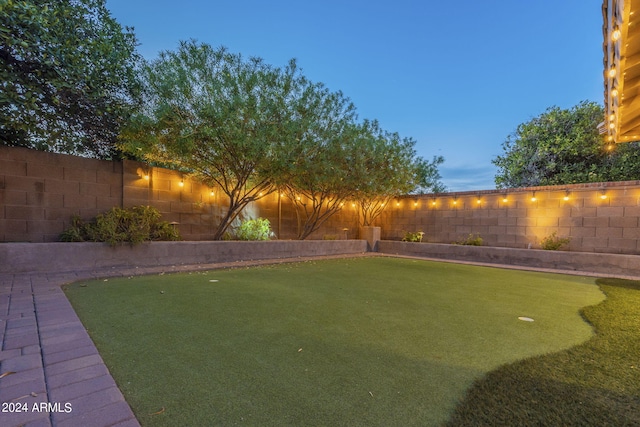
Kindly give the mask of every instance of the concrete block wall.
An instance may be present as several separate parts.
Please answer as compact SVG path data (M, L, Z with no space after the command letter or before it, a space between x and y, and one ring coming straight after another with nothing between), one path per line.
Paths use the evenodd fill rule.
M574 251L640 254L640 181L566 185L472 192L463 192L399 198L383 214L376 225L381 226L384 240L400 240L406 232L424 231L424 240L436 243L450 243L463 240L471 234L482 237L484 245L517 248L539 248L542 239L555 232L558 236L571 238L567 249Z
M86 218L94 216L122 203L122 164L117 162L108 162L91 159L80 159L76 157L18 148L0 147L0 241L24 241L37 242L54 241L69 223L72 215L79 215Z
M632 254L640 254L640 181L585 184L471 192L462 192L399 198L392 202L374 224L381 227L383 240L400 240L406 232L424 231L427 242L450 243L466 238L470 234L480 234L485 245L516 248L539 247L541 240L555 231L559 236L572 238L568 248L572 251ZM104 161L11 147L0 146L0 242L53 242L69 224L72 214L88 219L115 206L151 205L159 209L166 221L175 222L185 240L210 240L220 219L228 208L225 197L219 189L208 187L177 172L131 161ZM296 235L297 219L291 201L274 192L247 206L240 219L262 217L269 219L279 239L293 239ZM357 209L348 201L340 212L327 220L310 239L359 239Z

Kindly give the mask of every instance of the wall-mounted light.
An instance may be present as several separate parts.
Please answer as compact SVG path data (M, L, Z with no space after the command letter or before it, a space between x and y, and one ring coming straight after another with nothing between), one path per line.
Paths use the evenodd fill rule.
M210 196L212 196L212 198L215 194L214 190L211 190L210 192Z
M143 167L137 169L137 174L141 179L148 180L150 179L150 174L149 169L147 169Z
M621 35L621 31L619 29L615 29L612 33L611 37L612 41L616 42L616 41L620 39Z
M571 194L570 190L565 190L565 194L563 198L564 201L568 201L570 198L570 194Z
M537 201L536 193L534 190L532 194L531 201L533 202Z
M396 200L396 206L400 206L400 201L398 200Z
M453 205L457 205L457 197L454 197L453 201Z
M432 206L436 206L437 202L437 199L434 197L432 200Z
M601 189L600 192L600 199L604 200L607 199L608 195L607 197L606 191L605 189Z
M181 187L184 187L184 181L185 180L181 179L178 184L180 188Z
M414 200L414 207L417 207L418 205L418 200Z
M508 197L506 193L502 195L504 196L503 197L502 199L503 203L507 203L508 201Z
M612 78L616 76L617 71L615 67L612 67L608 72L608 77Z

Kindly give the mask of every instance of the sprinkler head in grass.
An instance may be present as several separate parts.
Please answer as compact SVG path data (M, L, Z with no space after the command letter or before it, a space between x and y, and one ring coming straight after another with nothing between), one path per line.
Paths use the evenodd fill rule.
M520 316L522 317L518 317L518 320L529 322L533 322L535 320L529 317Z

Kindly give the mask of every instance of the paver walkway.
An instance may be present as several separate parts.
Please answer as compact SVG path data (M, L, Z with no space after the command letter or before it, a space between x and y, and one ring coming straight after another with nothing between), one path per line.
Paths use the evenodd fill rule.
M115 383L88 334L61 289L59 285L94 276L89 274L81 275L19 275L1 274L0 279L0 341L2 345L0 352L0 427L23 426L89 426L93 427L112 426L140 426Z
M103 362L87 332L72 308L61 288L62 284L94 278L148 274L163 271L181 271L298 261L302 258L192 266L168 267L128 270L107 270L66 274L22 274L0 273L0 427L68 426L115 427L140 426ZM555 270L537 269L543 271L576 274L576 271L567 272ZM494 267L513 268L519 267L490 264ZM385 255L368 253L360 256ZM597 274L581 273L585 275L601 276ZM353 254L339 257L349 257L358 256Z

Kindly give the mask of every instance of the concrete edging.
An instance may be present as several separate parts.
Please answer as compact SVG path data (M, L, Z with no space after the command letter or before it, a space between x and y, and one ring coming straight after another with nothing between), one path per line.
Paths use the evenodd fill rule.
M538 269L549 269L588 274L609 275L619 277L640 277L640 256L634 255L582 252L552 251L533 249L520 249L496 247L485 247L430 243L419 243L383 240L378 243L380 253L450 260L527 267Z

